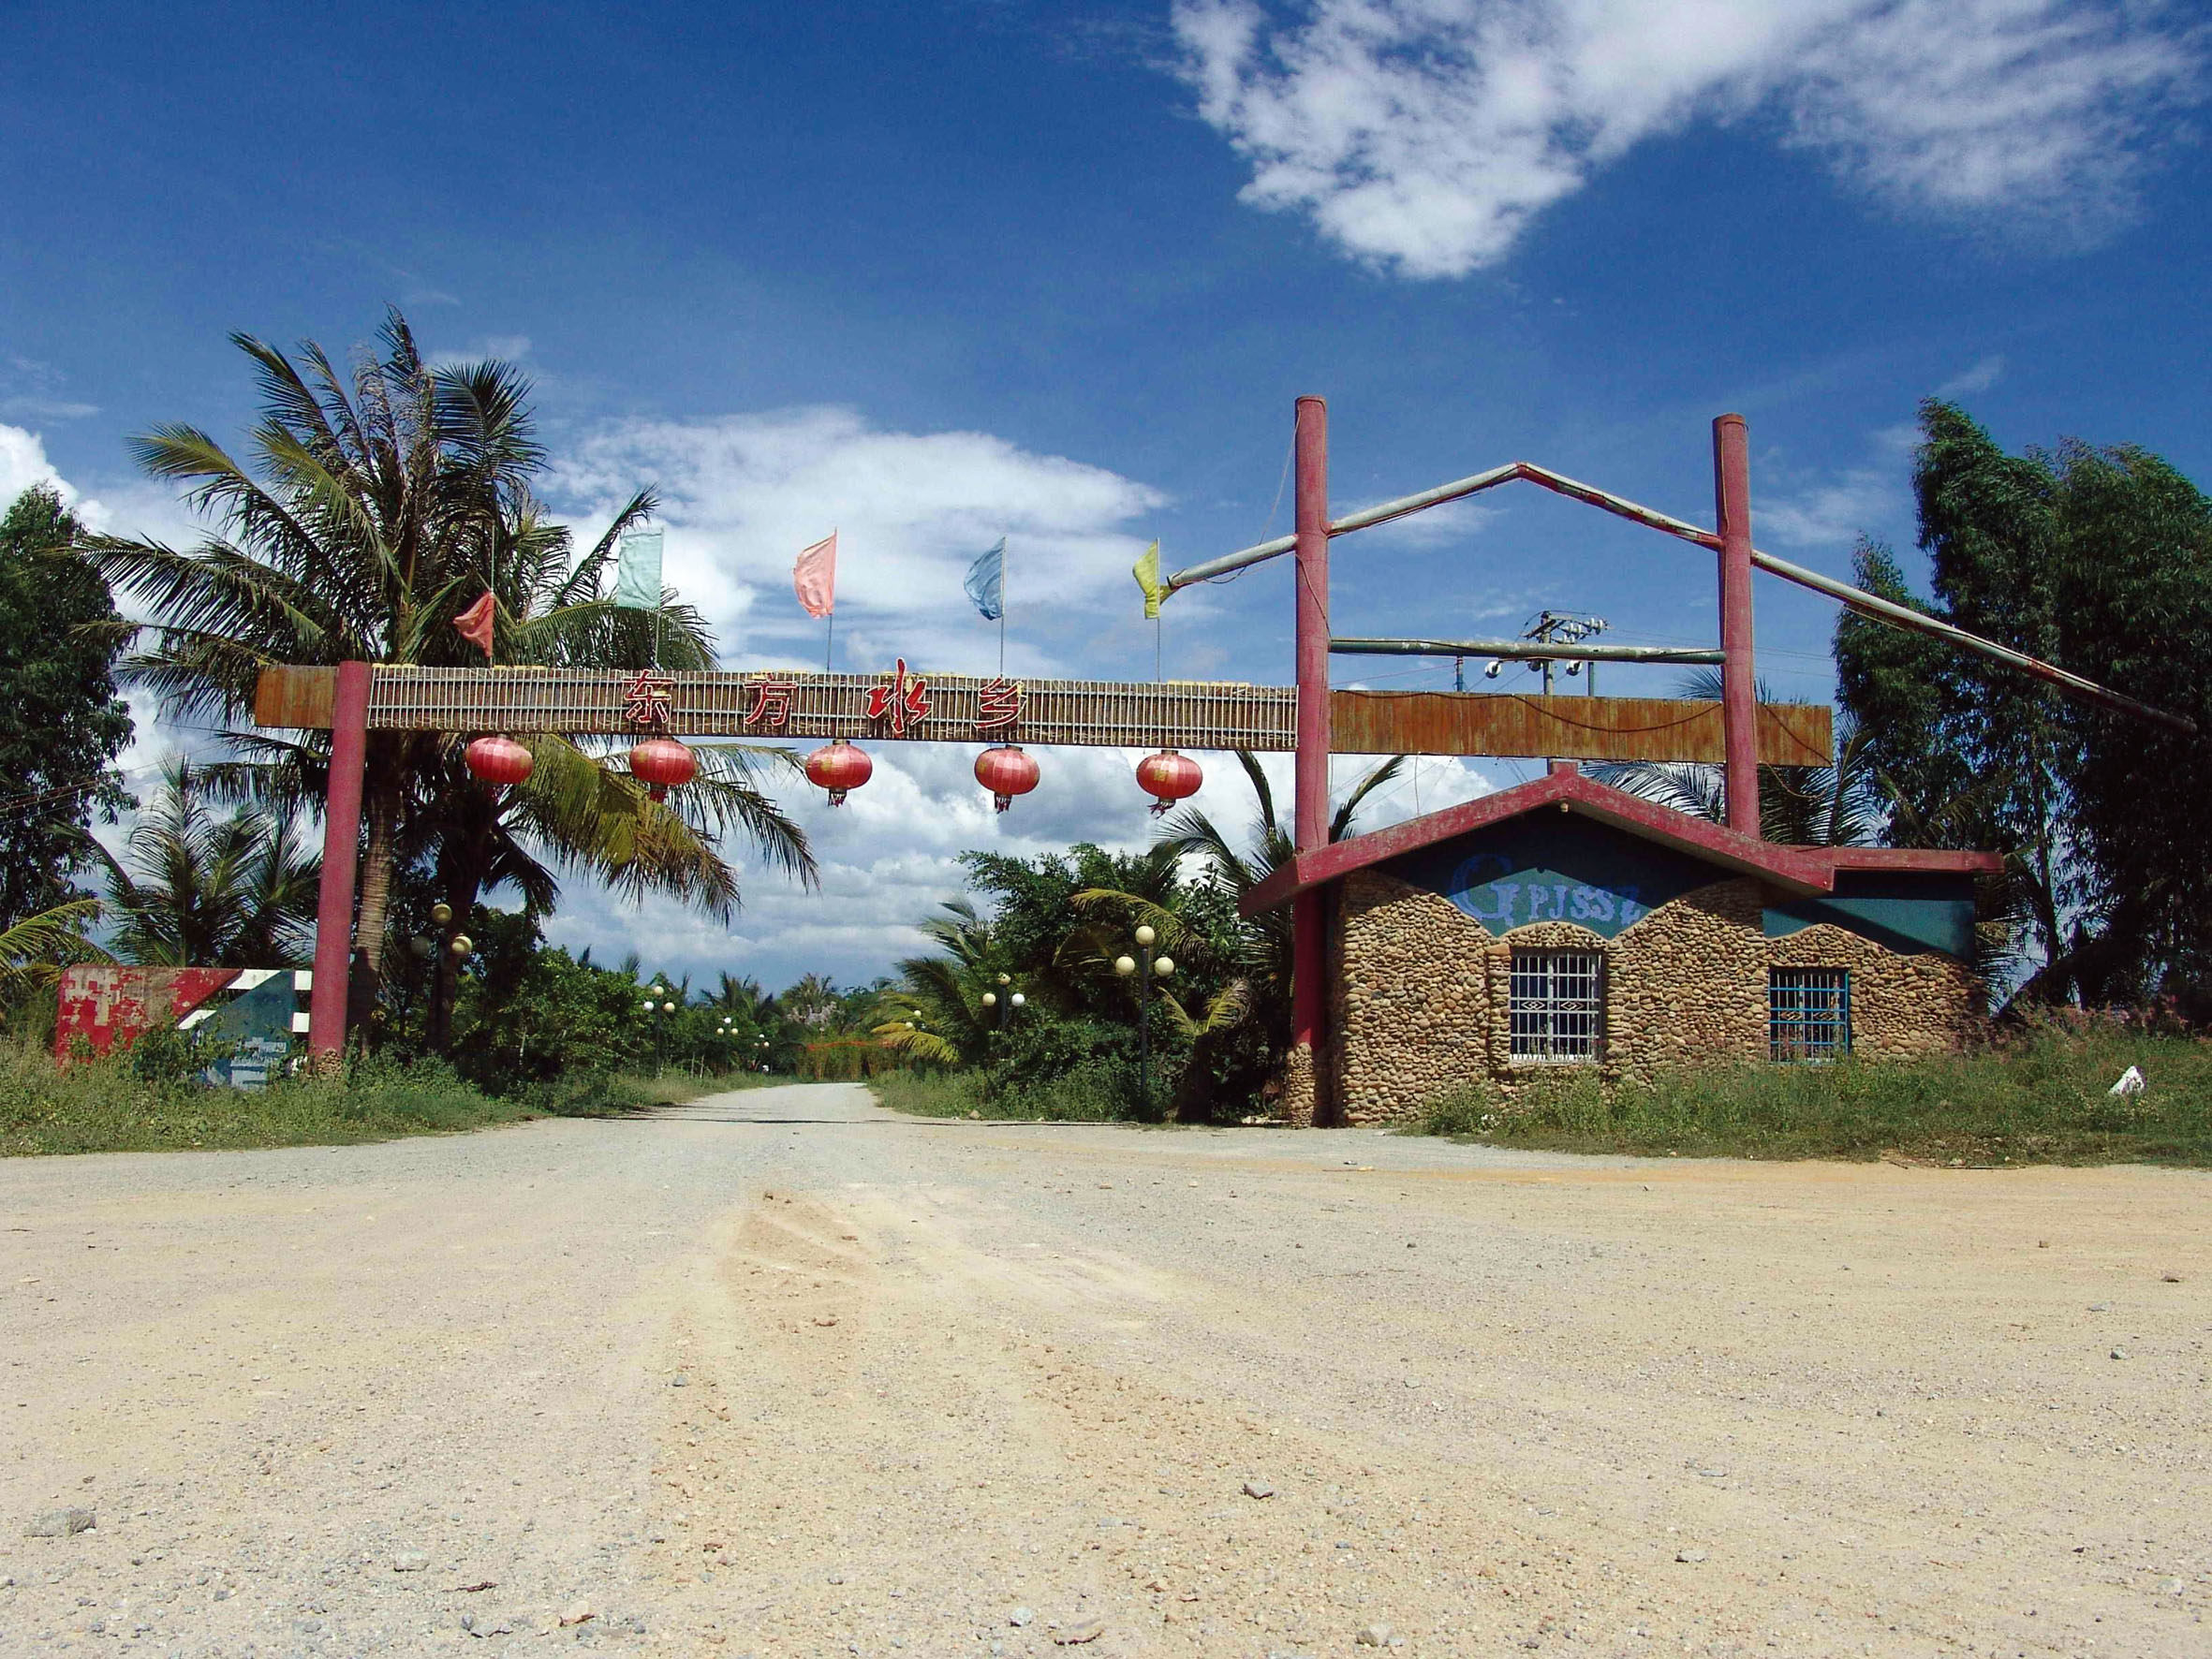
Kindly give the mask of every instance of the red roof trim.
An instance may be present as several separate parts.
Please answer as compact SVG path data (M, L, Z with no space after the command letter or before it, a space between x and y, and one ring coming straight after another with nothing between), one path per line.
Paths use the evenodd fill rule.
M1564 769L1524 785L1300 855L1251 889L1239 907L1247 917L1278 906L1299 893L1396 857L1553 804L1802 895L1832 892L1837 870L1982 873L2002 866L1995 854L1904 849L1803 847L1769 843L1630 795Z

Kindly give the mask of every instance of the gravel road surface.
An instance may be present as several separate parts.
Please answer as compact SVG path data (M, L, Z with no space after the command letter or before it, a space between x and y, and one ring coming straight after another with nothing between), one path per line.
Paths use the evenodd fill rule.
M848 1084L741 1092L633 1122L548 1122L463 1137L339 1149L11 1160L0 1173L0 1655L105 1652L206 1656L550 1652L795 1655L1925 1654L2203 1655L2212 1652L2212 1491L2207 1490L2212 1176L2140 1168L1999 1171L1550 1157L1353 1132L1200 1131L902 1121Z

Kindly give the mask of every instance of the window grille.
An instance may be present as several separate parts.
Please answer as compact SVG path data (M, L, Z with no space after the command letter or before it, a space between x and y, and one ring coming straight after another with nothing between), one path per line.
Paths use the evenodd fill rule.
M1845 970L1808 968L1775 968L1770 970L1770 1059L1778 1062L1822 1061L1848 1054L1851 1048L1850 974Z
M1602 1023L1600 953L1589 951L1515 951L1512 957L1510 997L1511 1058L1517 1062L1565 1063L1590 1061L1598 1057Z

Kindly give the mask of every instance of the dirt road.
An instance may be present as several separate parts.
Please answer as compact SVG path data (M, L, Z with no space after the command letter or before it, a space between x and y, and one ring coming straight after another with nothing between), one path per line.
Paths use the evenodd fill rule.
M537 1652L789 1655L1741 1653L2200 1655L2212 1652L2212 1496L2207 1496L2212 1177L2146 1169L1978 1171L1553 1158L1344 1132L1201 1132L906 1122L835 1084L724 1095L648 1122L551 1122L451 1139L273 1152L21 1160L0 1166L0 1655L109 1651L200 1656ZM79 1506L97 1524L72 1536L25 1536L37 1519Z

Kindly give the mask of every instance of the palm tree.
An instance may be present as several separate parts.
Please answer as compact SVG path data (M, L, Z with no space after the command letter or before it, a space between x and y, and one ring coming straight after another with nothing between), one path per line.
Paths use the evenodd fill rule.
M1761 765L1758 770L1762 834L1768 841L1792 845L1836 846L1870 844L1880 835L1895 809L1896 793L1872 763L1870 746L1863 734L1846 727L1832 763L1820 767ZM1678 812L1716 822L1726 822L1724 774L1720 767L1700 763L1629 761L1601 763L1589 769L1593 780ZM1722 697L1720 671L1703 668L1686 676L1678 688L1684 697L1718 702ZM1774 692L1761 682L1755 695L1762 704L1773 699Z
M375 663L474 667L476 652L450 625L460 611L492 591L503 659L556 666L709 668L714 642L696 609L672 601L655 613L616 608L600 591L620 534L652 515L654 494L641 490L582 556L532 495L531 480L544 461L526 406L528 383L509 364L429 365L396 310L379 332L379 356L363 356L346 377L312 342L292 358L251 336L232 336L252 361L265 413L253 433L251 469L194 427L159 426L134 445L149 474L187 486L187 499L221 524L197 550L179 551L147 538L87 537L82 545L107 577L153 611L152 643L127 660L128 676L158 692L169 710L237 724L248 719L259 670L277 664ZM529 782L494 803L460 781L463 732L371 732L362 797L367 829L357 925L368 988L380 977L393 872L403 856L435 859L461 915L488 883L513 879L529 901L550 903L556 887L545 863L587 872L634 892L662 891L725 917L738 901L734 876L715 849L735 830L774 864L810 880L814 866L803 834L753 783L758 765L797 763L780 751L703 749L700 783L664 807L597 755L553 736L533 740L538 767ZM210 785L260 800L319 800L327 778L329 738L317 733L296 742L235 728L227 733L241 762L209 774Z
M175 762L127 838L128 865L111 874L111 905L120 918L115 946L129 961L172 966L277 966L301 963L309 954L317 902L320 859L306 847L291 814L245 806L225 815L214 810L192 768Z
M971 900L958 898L942 903L943 915L922 921L919 930L939 948L936 954L902 959L895 964L897 978L878 997L877 1010L881 1017L873 1031L885 1047L913 1061L951 1066L981 1064L987 1057L998 1015L981 1002L984 992L996 991L995 976L1001 969L1001 952L992 926L980 917Z
M0 1020L4 1020L9 1008L37 991L52 986L63 966L77 962L112 961L111 953L92 940L85 932L100 918L100 901L90 897L69 900L0 929Z
M1243 919L1234 935L1229 980L1195 1016L1170 997L1171 1019L1194 1040L1193 1053L1175 1108L1181 1118L1204 1114L1213 1104L1200 1096L1208 1072L1201 1063L1209 1049L1240 1042L1248 1052L1253 1092L1278 1070L1290 1045L1293 951L1290 905L1280 905ZM1170 818L1155 848L1172 863L1187 856L1203 859L1209 883L1239 904L1263 881L1289 862L1296 852L1290 828L1279 817L1271 787L1256 756L1241 749L1236 756L1252 787L1258 810L1242 850L1207 813L1187 806ZM1331 819L1327 837L1332 844L1351 834L1360 809L1374 792L1398 776L1409 757L1402 754L1384 759L1359 779ZM1149 920L1166 940L1179 940L1187 951L1200 943L1164 906L1145 906L1136 895L1096 892L1078 896L1084 904L1120 904L1135 920Z

